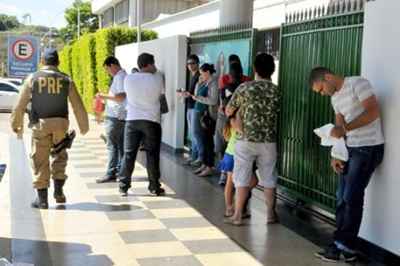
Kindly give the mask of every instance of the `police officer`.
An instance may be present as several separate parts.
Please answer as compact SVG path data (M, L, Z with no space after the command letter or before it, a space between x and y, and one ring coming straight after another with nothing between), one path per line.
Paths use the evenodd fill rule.
M50 151L53 146L63 140L69 128L69 123L68 98L73 109L81 134L85 134L89 131L88 116L81 99L71 78L58 70L59 60L57 51L53 49L48 49L42 58L42 63L43 67L37 72L29 76L24 83L20 96L11 116L11 126L13 131L18 134L23 133L23 128L24 114L27 106L31 101L31 107L30 122L32 130L32 149L31 156L34 178L33 186L37 191L37 197L31 204L32 208L48 209L48 189L51 176L54 181L54 197L57 203L66 203L66 198L63 192L63 187L67 177L65 173L68 156L65 149L58 153L50 156Z

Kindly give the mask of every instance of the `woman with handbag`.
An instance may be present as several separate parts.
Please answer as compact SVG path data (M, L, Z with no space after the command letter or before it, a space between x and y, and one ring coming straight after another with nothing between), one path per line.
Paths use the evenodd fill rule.
M196 101L194 109L195 109L192 124L194 136L198 145L199 154L202 164L195 172L198 176L204 177L212 175L214 164L214 143L213 138L215 131L215 124L217 111L218 95L218 91L217 80L214 74L216 71L213 65L205 63L200 68L200 78L195 90L195 95L190 96Z

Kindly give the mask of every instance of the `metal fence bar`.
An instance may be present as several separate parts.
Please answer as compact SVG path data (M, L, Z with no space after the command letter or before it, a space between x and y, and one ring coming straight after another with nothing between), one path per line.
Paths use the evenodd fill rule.
M320 146L318 138L313 135L312 129L335 120L329 99L321 97L312 93L307 81L309 70L318 65L323 65L342 75L356 75L360 73L362 34L363 30L363 13L361 7L354 8L349 4L343 7L336 5L326 9L320 8L288 16L288 24L284 24L281 29L281 40L279 86L282 92L282 106L279 121L279 134L280 138L278 142L279 154L278 168L280 176L279 183L283 189L301 199L319 206L329 211L333 211L335 207L335 192L338 179L331 169L329 163L330 157L329 150Z

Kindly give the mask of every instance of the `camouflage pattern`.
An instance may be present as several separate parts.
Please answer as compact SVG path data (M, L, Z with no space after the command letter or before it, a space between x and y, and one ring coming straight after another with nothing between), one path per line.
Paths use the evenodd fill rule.
M234 93L227 107L234 110L239 109L238 114L241 121L241 133L238 134L238 139L253 142L268 142L272 143L277 141L277 122L280 105L280 92L277 86L270 81L266 80L258 80L241 84Z

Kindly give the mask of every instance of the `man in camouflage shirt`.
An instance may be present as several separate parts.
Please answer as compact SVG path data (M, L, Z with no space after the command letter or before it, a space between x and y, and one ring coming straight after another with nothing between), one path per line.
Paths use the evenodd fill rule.
M279 108L280 94L277 86L271 82L271 76L275 69L274 58L270 55L264 53L257 55L254 64L254 68L256 77L255 81L243 83L235 92L226 109L227 116L231 116L237 113L237 116L241 122L238 140L235 147L234 160L234 167L233 174L235 186L237 190L235 212L234 216L226 222L236 225L242 225L242 217L243 207L249 191L250 182L253 172L253 164L256 162L259 172L260 185L264 187L264 191L267 207L267 223L276 223L278 219L275 209L277 175L275 169L277 157L277 150L276 146L277 136L277 120Z

